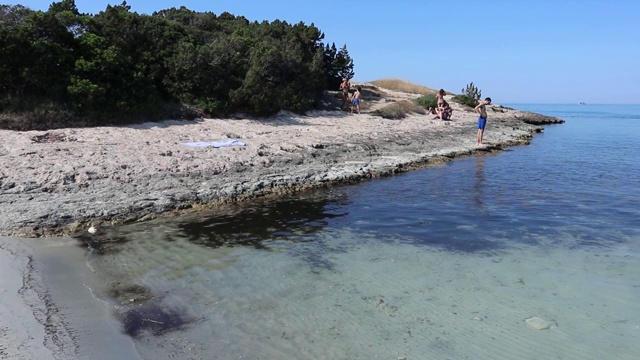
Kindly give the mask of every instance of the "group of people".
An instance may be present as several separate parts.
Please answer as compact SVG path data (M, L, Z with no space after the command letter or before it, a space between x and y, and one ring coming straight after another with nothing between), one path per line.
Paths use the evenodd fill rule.
M344 78L340 86L340 89L342 93L342 109L345 109L346 106L350 105L350 110L352 114L355 110L359 115L361 111L360 103L361 101L361 87L358 85L355 91L351 96L350 91L351 85L348 79Z
M491 104L492 98L488 97L483 100L475 107L475 111L479 114L477 125L478 130L477 135L477 146L483 146L483 136L487 121L487 117L486 106ZM428 112L436 114L435 119L450 120L453 112L451 108L444 98L445 94L444 90L441 88L436 96L437 108L430 108Z
M341 84L340 89L342 93L342 108L350 104L351 114L355 111L360 115L361 89L360 85L357 87L355 92L350 96L350 90L351 86L348 79L345 78ZM444 89L440 89L436 97L437 108L429 107L428 112L435 115L434 119L450 120L453 114L453 110L444 98L445 94ZM487 121L487 117L486 106L491 104L492 98L488 97L483 100L475 107L475 111L479 114L477 125L478 130L477 135L477 146L483 146L483 136Z
M433 119L450 120L454 111L453 110L444 98L446 92L441 88L436 96L437 107L435 108L430 107L428 110L429 113L437 115Z

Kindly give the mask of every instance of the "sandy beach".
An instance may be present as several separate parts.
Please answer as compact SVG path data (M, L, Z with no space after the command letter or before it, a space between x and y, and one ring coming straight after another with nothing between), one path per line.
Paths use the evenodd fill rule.
M101 338L116 342L127 359L134 354L132 344L113 327L103 327L102 333L78 330L109 317L88 292L86 273L85 278L56 283L65 291L49 287L51 280L39 276L45 271L47 251L54 251L61 238L44 252L35 253L29 242L18 237L72 236L96 228L197 211L225 203L383 176L445 162L457 157L483 152L500 151L503 147L527 144L535 133L542 131L542 125L562 122L562 120L493 105L488 108L489 118L484 147L476 147L476 113L448 99L455 111L451 121L434 120L432 115L412 115L400 120L384 119L370 112L391 102L420 96L381 89L385 97L365 100L366 111L358 115L336 110L299 115L282 113L272 119L258 120L240 117L232 119L201 119L193 121L169 121L128 126L62 129L47 131L0 131L0 237L0 282L0 356L7 359L57 359L78 357L84 350L77 345L92 340L80 339L84 334L94 339L90 348L100 354ZM58 310L56 301L82 303L86 316L70 310L70 315ZM188 146L194 142L214 142L233 146ZM75 267L84 266L75 259Z

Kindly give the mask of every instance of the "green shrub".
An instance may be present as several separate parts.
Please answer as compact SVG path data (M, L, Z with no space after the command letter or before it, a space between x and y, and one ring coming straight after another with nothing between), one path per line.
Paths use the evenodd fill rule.
M437 103L436 96L434 95L427 95L419 98L415 100L416 103L421 106L425 108L429 108L430 107L435 108L437 107Z
M478 103L481 98L481 90L478 88L472 82L465 87L467 88L462 89L462 94L454 96L454 99L458 100L461 104L467 105L471 107L475 107Z
M470 98L465 95L457 95L453 97L453 99L460 103L471 107L475 107L477 104L477 100Z

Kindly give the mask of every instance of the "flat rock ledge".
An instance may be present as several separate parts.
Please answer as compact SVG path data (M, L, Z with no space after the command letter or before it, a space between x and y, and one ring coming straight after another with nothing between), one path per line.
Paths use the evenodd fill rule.
M148 220L162 216L170 217L216 207L222 204L359 181L441 164L455 158L499 151L504 147L528 144L535 133L543 131L542 125L564 123L561 119L497 106L492 108L485 137L486 147L475 145L475 114L462 110L455 113L453 121L432 120L431 116L413 115L401 120L387 120L367 114L351 115L338 112L327 112L304 116L286 114L264 121L245 119L204 119L197 121L171 121L124 127L81 128L26 132L1 131L0 165L0 236L34 237L71 235L85 231L92 226L101 227ZM219 148L187 147L184 141L240 139L248 145Z

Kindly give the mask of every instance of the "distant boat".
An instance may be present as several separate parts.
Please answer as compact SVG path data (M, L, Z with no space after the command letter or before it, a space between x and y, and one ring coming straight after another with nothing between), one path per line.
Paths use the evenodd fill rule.
M585 102L581 102L578 104L582 105L586 105L586 103Z

